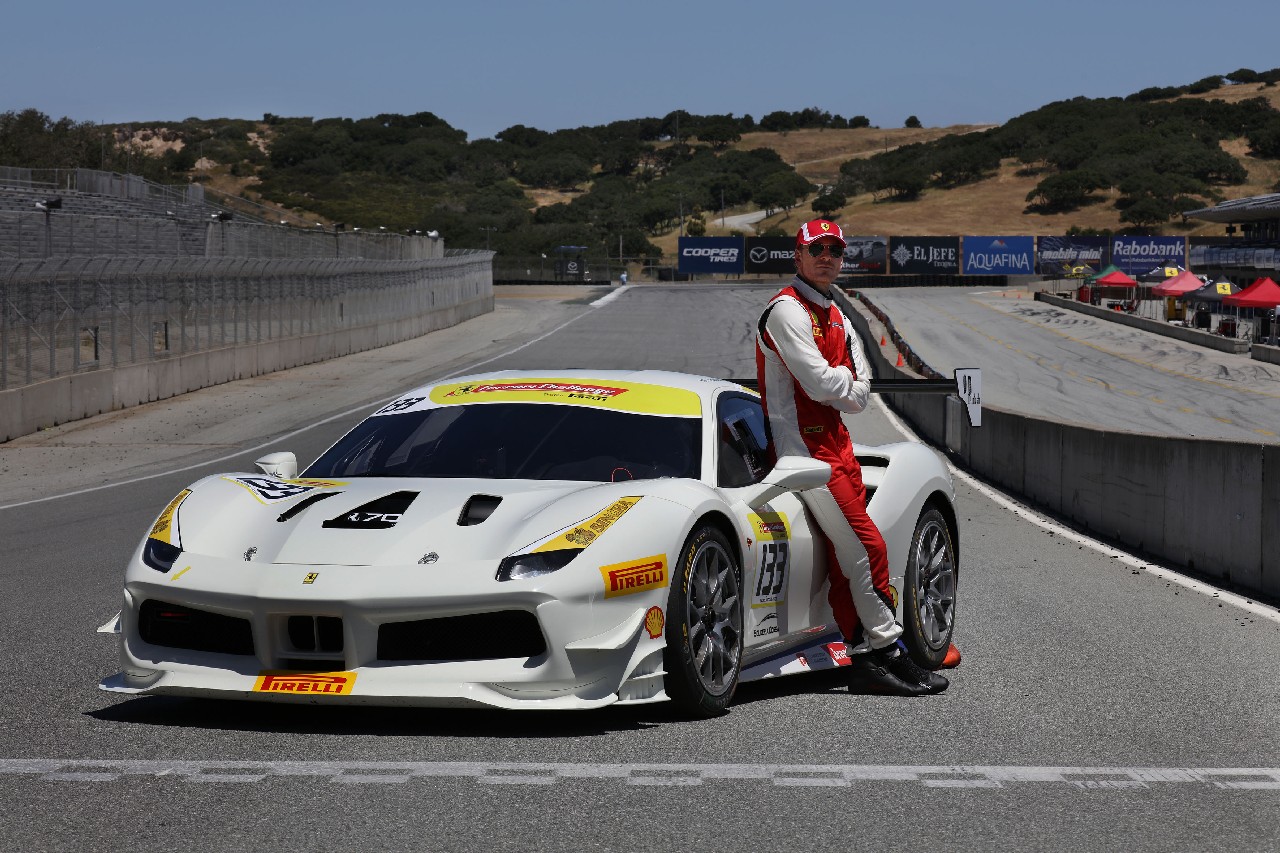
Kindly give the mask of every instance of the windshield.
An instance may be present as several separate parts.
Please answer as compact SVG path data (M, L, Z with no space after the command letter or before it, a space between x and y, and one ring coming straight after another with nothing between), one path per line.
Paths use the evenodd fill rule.
M444 407L368 418L328 450L302 474L309 478L345 478L365 476L610 481L668 477L700 477L700 418L642 415L587 407L538 404L482 404Z

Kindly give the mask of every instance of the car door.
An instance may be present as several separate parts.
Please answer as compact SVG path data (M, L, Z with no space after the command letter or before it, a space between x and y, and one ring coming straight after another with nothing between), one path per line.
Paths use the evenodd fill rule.
M825 546L815 547L812 521L800 500L792 493L784 493L757 510L747 506L740 498L742 490L759 482L769 471L764 414L758 397L733 391L722 393L717 401L716 480L747 534L744 550L744 588L745 646L751 648L772 643L830 619L826 597Z

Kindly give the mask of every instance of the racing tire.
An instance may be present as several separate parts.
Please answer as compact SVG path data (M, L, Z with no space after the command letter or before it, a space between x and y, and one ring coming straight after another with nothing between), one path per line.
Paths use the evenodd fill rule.
M957 560L955 544L949 528L941 512L935 508L926 508L921 514L913 534L903 584L903 640L913 660L922 667L935 670L943 664L954 629L956 598Z
M686 541L674 568L668 600L668 630L664 660L666 692L678 708L694 717L705 718L724 714L733 699L740 675L743 647L743 572L732 545L718 528L704 525L695 529Z

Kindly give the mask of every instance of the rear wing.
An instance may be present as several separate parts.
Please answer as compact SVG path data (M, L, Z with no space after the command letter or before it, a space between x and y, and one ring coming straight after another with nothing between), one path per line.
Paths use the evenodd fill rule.
M981 427L981 368L964 368L955 370L952 379L870 379L870 389L872 394L925 393L955 394L964 404L968 421L971 427ZM730 380L745 387L759 391L757 379L744 380Z

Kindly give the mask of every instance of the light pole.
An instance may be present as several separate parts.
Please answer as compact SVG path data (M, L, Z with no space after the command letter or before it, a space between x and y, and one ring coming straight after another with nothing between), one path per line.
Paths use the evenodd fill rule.
M490 251L490 234L498 230L496 227L489 226L485 227L479 227L481 231L485 232L486 236L486 251Z

